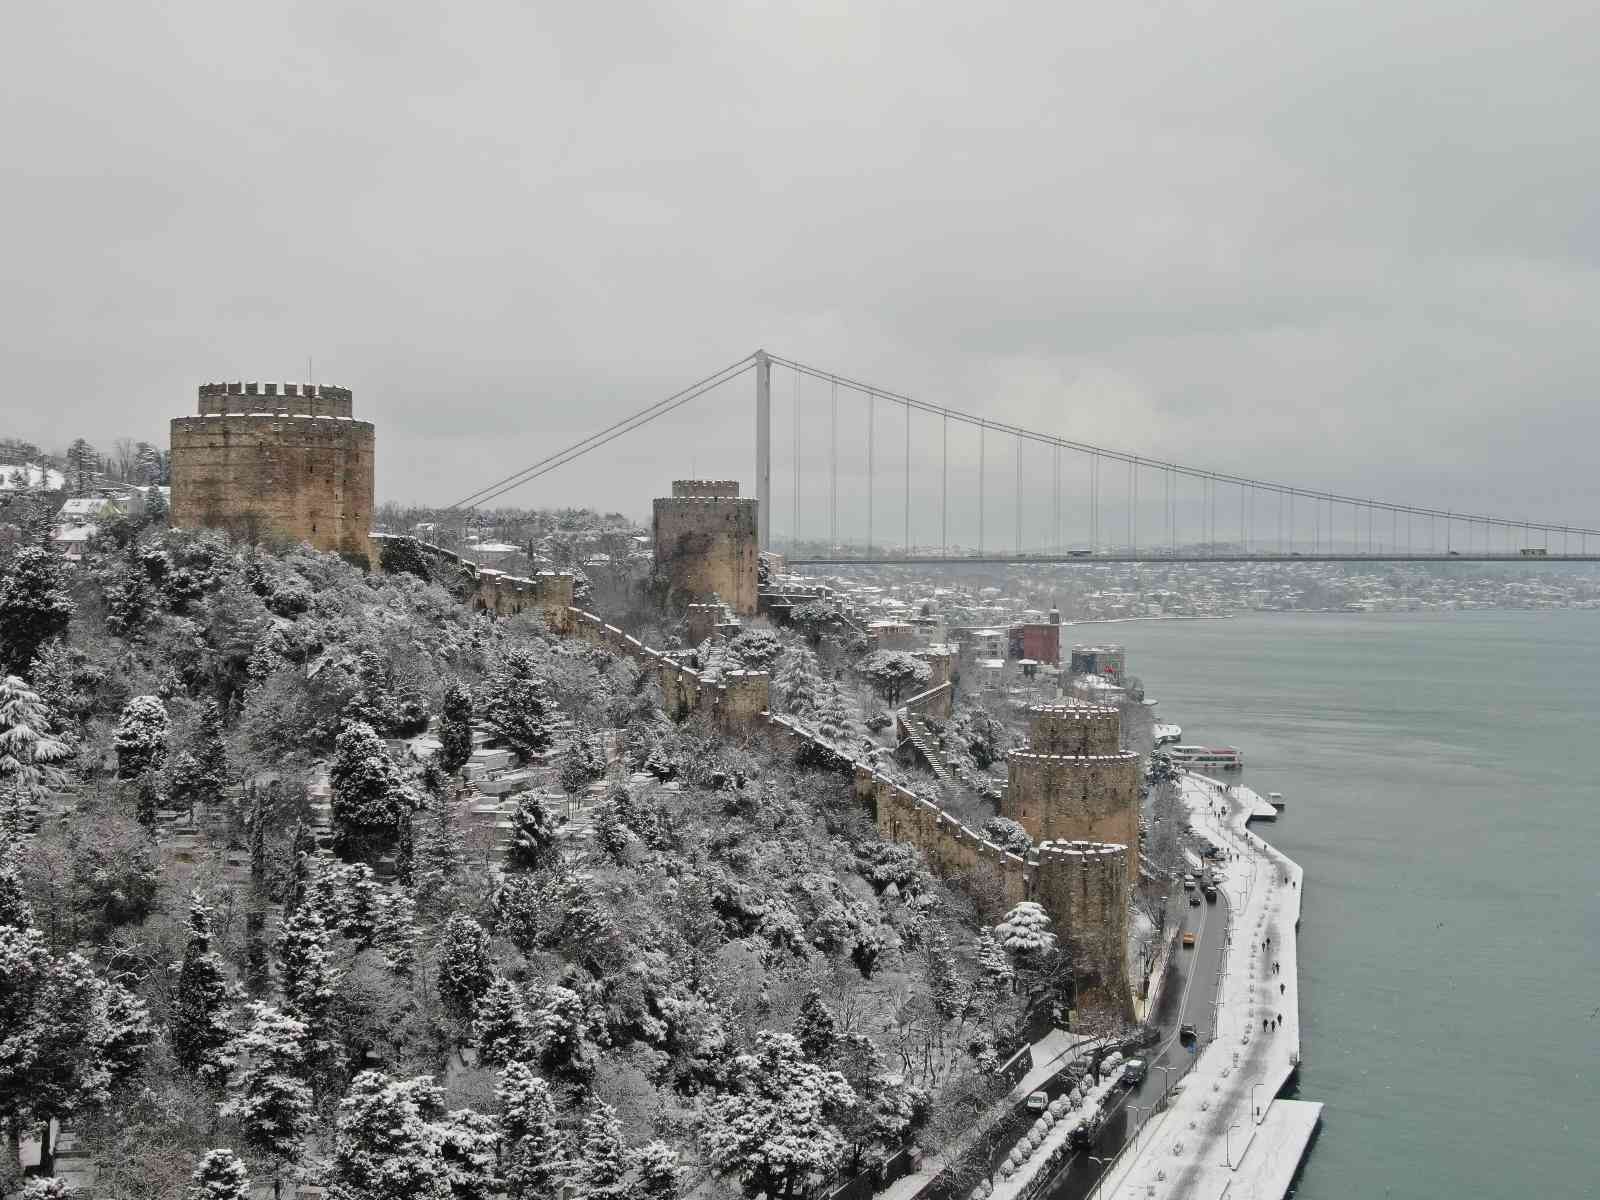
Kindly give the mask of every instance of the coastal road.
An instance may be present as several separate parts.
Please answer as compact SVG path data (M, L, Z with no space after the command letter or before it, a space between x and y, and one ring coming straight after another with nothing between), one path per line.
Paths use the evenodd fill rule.
M1195 1054L1178 1040L1179 1024L1194 1024L1200 1036L1195 1052L1213 1035L1218 976L1226 940L1228 916L1226 896L1219 892L1218 901L1184 908L1183 928L1198 933L1195 948L1175 950L1171 971L1155 1020L1161 1031L1161 1041L1140 1054L1150 1066L1145 1081L1135 1089L1123 1089L1105 1112L1105 1122L1091 1151L1076 1153L1058 1169L1041 1194L1049 1200L1083 1200L1095 1188L1104 1168L1093 1159L1110 1160L1165 1095L1167 1088L1192 1066Z

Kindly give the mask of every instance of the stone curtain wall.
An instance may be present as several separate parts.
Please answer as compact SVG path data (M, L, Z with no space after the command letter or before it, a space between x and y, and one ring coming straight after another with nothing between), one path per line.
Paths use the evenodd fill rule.
M320 550L350 555L365 555L374 504L375 426L350 418L351 396L347 389L299 385L250 384L209 384L200 388L199 416L174 418L171 423L172 523L178 528L218 528L243 541L279 539L308 543Z
M757 613L759 548L757 500L738 498L738 483L730 481L674 481L672 497L653 501L653 538L656 572L679 598L704 602L715 594L737 614L747 616Z

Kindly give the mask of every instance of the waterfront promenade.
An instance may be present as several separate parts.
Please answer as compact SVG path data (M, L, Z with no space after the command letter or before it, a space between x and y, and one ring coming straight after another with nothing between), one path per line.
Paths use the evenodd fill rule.
M1321 1117L1321 1104L1277 1098L1301 1061L1296 937L1304 875L1299 865L1252 834L1245 824L1260 809L1252 794L1234 797L1217 781L1186 774L1180 789L1196 831L1226 853L1216 872L1228 898L1232 919L1210 1026L1199 1029L1207 1045L1163 1112L1156 1113L1107 1172L1099 1194L1124 1200L1208 1200L1221 1196L1282 1197Z

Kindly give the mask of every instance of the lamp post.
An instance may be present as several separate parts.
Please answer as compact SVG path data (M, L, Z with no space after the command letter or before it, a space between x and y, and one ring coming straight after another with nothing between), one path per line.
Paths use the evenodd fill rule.
M1135 1151L1138 1146L1138 1138L1144 1123L1154 1111L1155 1105L1144 1106L1134 1105L1130 1103L1127 1107L1135 1114L1135 1122L1133 1132L1133 1140ZM1141 1120L1137 1115L1142 1112L1147 1115Z
M1262 1085L1258 1082L1252 1084L1250 1092L1251 1100L1251 1104L1254 1114L1253 1119L1258 1126L1261 1120L1261 1110L1255 1104L1255 1096L1256 1090Z
M1154 1069L1164 1072L1164 1087L1162 1098L1164 1101L1170 1091L1172 1079L1172 1073L1181 1071L1179 1067L1158 1064L1154 1064Z
M1234 1123L1229 1126L1225 1136L1225 1165L1232 1169L1234 1165L1231 1160L1231 1134L1233 1130L1240 1128L1240 1124Z
M1090 1200L1099 1194L1100 1188L1105 1179L1106 1170L1114 1159L1110 1158L1101 1158L1092 1154L1086 1154L1086 1158L1099 1166L1100 1171L1090 1195Z

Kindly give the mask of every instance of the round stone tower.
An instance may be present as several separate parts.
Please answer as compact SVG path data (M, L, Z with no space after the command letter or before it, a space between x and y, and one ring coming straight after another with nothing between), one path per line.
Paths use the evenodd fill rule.
M1116 709L1080 705L1037 706L1029 710L1032 723L1029 749L1008 755L1008 784L1001 802L1001 815L1020 822L1036 843L1055 840L1109 843L1127 847L1131 873L1137 873L1140 803L1140 775L1137 755L1120 747L1120 716Z
M325 385L236 382L203 384L199 389L198 415L171 420L172 522L179 528L219 528L240 539L307 542L318 549L356 556L366 556L373 509L375 428L370 422L354 420L351 390Z
M738 615L753 615L757 612L759 543L757 500L740 498L737 481L674 480L671 498L656 498L653 507L653 538L656 573L680 600L703 602L715 594Z
M1050 915L1059 936L1071 950L1081 1003L1084 993L1100 1004L1128 1015L1131 1005L1126 958L1133 858L1127 845L1078 840L1045 842L1038 847L1037 899Z

